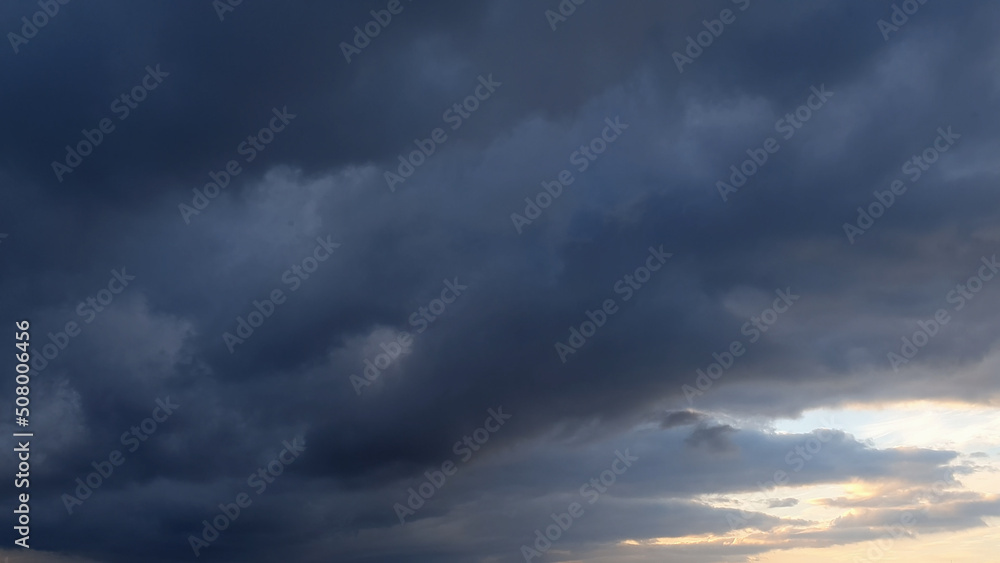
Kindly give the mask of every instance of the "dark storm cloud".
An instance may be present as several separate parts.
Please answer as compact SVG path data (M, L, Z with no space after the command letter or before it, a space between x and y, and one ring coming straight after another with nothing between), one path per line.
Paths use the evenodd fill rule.
M716 451L723 451L731 449L732 445L726 437L736 429L728 425L720 425L718 426L700 426L685 440L687 444L693 448L697 448L703 446Z
M665 414L661 423L661 428L668 429L678 426L682 426L694 424L704 419L704 415L700 413L692 411L676 411Z
M2 148L2 289L10 315L31 317L39 344L74 320L83 328L37 378L38 424L51 437L38 445L39 528L50 549L106 561L177 561L191 555L186 540L293 436L305 436L309 451L204 555L211 560L265 561L293 551L293 560L456 561L512 554L588 477L652 419L672 439L652 449L567 545L582 551L603 549L616 540L727 532L725 511L692 501L696 495L754 490L733 459L750 465L755 479L770 479L801 436L762 436L705 419L710 408L768 416L857 400L944 397L984 400L997 383L978 362L988 356L998 288L987 285L910 364L907 384L871 373L892 372L885 355L947 303L948 291L974 274L981 258L997 252L994 157L996 118L982 110L995 100L996 7L930 4L888 43L875 26L885 7L822 2L790 9L756 2L681 74L670 56L731 2L618 4L590 0L553 33L539 5L526 3L404 2L405 9L348 65L339 47L385 3L242 4L220 23L210 5L68 5L18 53L3 56L8 130ZM952 452L872 450L839 433L831 450L803 469L801 484L887 478L926 482L951 473ZM394 528L393 503L499 405L513 416L468 467L406 526ZM71 517L59 498L167 395L182 407ZM933 143L937 128L952 125L962 139L854 243L847 242L842 226L898 177L904 161ZM824 84L834 96L725 204L714 186L775 131L775 123ZM178 208L233 158L245 170L187 225ZM117 128L59 183L50 165L105 117ZM565 168L576 178L520 236L509 219ZM382 176L440 126L448 139L393 193ZM681 391L737 339L748 349L692 406ZM76 310L124 266L137 278L91 325ZM231 354L222 338L277 288L288 298ZM620 308L563 364L554 348L609 298ZM350 380L405 330L414 344L357 396ZM455 131L441 113L470 94L486 74L503 84ZM569 158L616 116L629 127L583 172ZM787 287L802 298L754 343L742 329ZM251 163L237 147L285 106L295 117ZM158 64L168 75L124 120L109 105ZM660 247L674 255L627 301L614 289ZM313 254L317 236L342 243L294 292L283 275ZM421 333L413 320L455 279L469 288ZM6 30L38 9L35 2L13 2L0 11ZM762 514L755 524L777 526L783 520ZM981 511L951 523L970 526Z

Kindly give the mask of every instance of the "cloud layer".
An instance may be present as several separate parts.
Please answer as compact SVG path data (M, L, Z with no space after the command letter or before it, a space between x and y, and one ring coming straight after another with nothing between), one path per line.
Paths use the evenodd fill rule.
M886 5L814 2L791 8L749 0L657 3L404 2L306 5L197 5L65 5L31 38L3 56L8 131L0 144L3 306L8 318L31 319L33 346L33 526L39 551L103 562L189 560L205 526L242 492L253 501L199 556L214 561L516 562L574 501L584 510L538 560L723 562L777 550L845 545L868 541L913 511L906 534L967 530L998 514L997 497L962 484L992 468L949 448L878 447L834 425L812 432L778 433L771 422L815 409L929 399L995 407L997 351L992 325L1000 309L996 191L997 7L928 2L899 25ZM70 513L65 498L116 449L126 460ZM167 399L180 406L133 450L124 438ZM347 62L342 45L389 7L400 10ZM1 20L15 34L40 5L15 1L0 8ZM300 458L272 465L296 438L306 444ZM406 499L428 480L435 492L415 509ZM812 507L851 509L845 517L817 520ZM261 468L274 479L260 494L248 480ZM627 451L639 459L619 474L615 460ZM781 470L788 479L752 499ZM135 277L114 294L116 271ZM867 488L838 498L845 482ZM490 408L511 416L494 427ZM412 510L401 525L397 503Z

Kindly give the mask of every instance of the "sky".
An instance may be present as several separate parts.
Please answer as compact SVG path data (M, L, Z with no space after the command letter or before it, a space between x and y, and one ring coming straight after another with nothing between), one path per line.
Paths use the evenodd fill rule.
M4 135L0 137L0 294L12 379L27 352L28 377L5 386L2 401L27 410L3 418L8 539L0 548L5 563L239 562L516 563L978 562L993 560L1000 535L1000 351L995 329L1000 306L999 136L1000 5L971 1L834 1L383 0L340 2L105 2L12 0L1 5Z

